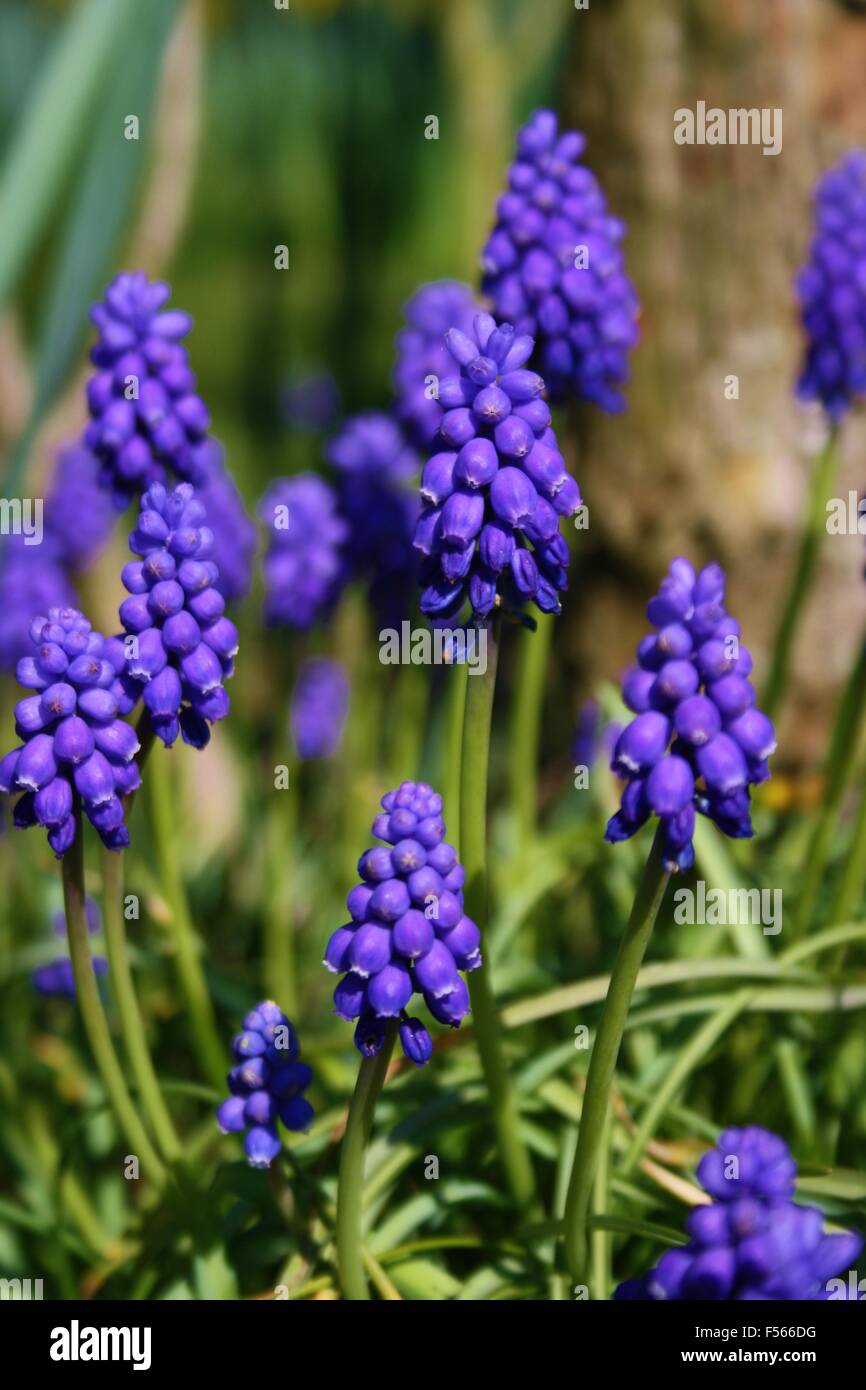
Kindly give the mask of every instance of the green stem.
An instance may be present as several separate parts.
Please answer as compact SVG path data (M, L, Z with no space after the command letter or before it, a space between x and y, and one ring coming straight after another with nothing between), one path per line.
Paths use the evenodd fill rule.
M273 799L264 828L266 889L263 930L264 978L266 992L294 1019L298 1004L295 952L295 934L294 905L292 888L296 867L294 860L297 800L296 778L300 771L284 753L275 758L274 765L285 763L288 768L288 787L273 789Z
M663 865L661 846L662 832L659 828L646 864L614 966L591 1056L582 1108L577 1151L570 1181L565 1216L565 1241L568 1264L573 1282L587 1283L588 1223L590 1203L608 1109L610 1092L624 1029L636 981L670 875Z
M345 1298L355 1301L370 1300L365 1267L362 1234L364 1187L364 1162L377 1101L382 1088L393 1048L397 1029L396 1021L390 1021L387 1026L384 1042L376 1056L362 1060L349 1110L346 1129L341 1144L338 1183L336 1226L337 1263L340 1284Z
M169 777L168 754L151 760L148 781L153 828L160 870L160 882L171 913L172 933L179 978L190 1022L194 1042L201 1066L213 1084L222 1087L225 1077L225 1060L200 959L200 945L191 918L185 887L178 860L178 824Z
M123 880L123 863L122 854L103 849L103 920L112 991L116 1002L124 1044L141 1101L153 1132L165 1158L173 1165L181 1157L182 1149L160 1088L149 1050L143 1021L130 966L122 908Z
M63 892L70 954L76 986L76 995L88 1041L119 1126L134 1154L138 1156L149 1179L158 1187L166 1185L166 1171L148 1135L130 1095L114 1048L92 966L85 906L83 827L80 807L77 803L74 810L77 824L75 840L62 859Z
M550 615L539 615L537 632L522 628L518 638L516 681L511 713L509 759L511 800L518 856L524 857L529 853L536 828L538 797L538 772L541 720L546 674L555 618Z
M866 700L866 640L860 649L838 707L824 770L824 792L821 813L806 856L806 869L798 897L795 923L797 936L803 935L809 927L818 898L826 879L827 864L836 834L839 812L859 737ZM844 901L841 888L830 923L848 920L837 915L840 901ZM846 875L853 870L855 880L859 867L851 853L846 869Z
M812 585L822 539L826 531L826 503L834 488L839 468L838 431L834 425L825 445L814 463L807 509L796 566L777 633L770 670L759 703L770 718L774 717L787 677L797 625Z
M447 669L447 693L444 766L442 777L442 788L445 816L451 841L456 844L460 844L460 792L463 728L469 672L467 664L463 663Z
M487 634L488 659L486 672L468 676L464 723L461 776L460 825L461 857L466 874L465 900L467 913L479 926L484 943L488 919L487 844L486 816L489 748L497 663L497 632L492 625ZM498 1014L490 978L490 965L486 962L469 976L474 1029L497 1135L499 1151L512 1197L520 1208L528 1207L534 1198L535 1184L530 1157L522 1136L517 1099L509 1077Z

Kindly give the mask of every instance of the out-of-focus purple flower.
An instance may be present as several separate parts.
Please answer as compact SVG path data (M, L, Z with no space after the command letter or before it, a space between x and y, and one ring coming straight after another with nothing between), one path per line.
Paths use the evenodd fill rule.
M59 451L49 491L45 501L45 531L53 542L58 558L71 571L84 571L91 565L108 541L117 514L99 481L101 465L95 454L81 444L73 444Z
M424 557L420 571L422 611L434 620L458 617L467 601L476 617L486 617L498 604L519 612L531 599L542 612L560 612L560 595L567 587L568 546L559 529L559 518L572 515L580 505L579 488L567 469L551 425L550 410L542 398L543 378L523 367L533 351L533 338L516 334L511 324L497 324L489 314L478 314L470 336L455 328L445 334L454 372L440 381L440 402L444 409L435 453L426 461L421 478L422 512L416 529L415 546Z
M75 998L76 990L71 961L66 955L35 968L30 977L35 991L44 997L62 997L70 999ZM88 931L95 935L101 928L101 916L97 903L88 895L85 901L85 912ZM65 912L61 909L54 915L53 926L56 935L65 937L67 930ZM92 955L92 964L95 975L102 976L108 972L108 963L102 955Z
M332 427L340 410L340 393L333 376L326 371L292 379L282 392L281 402L285 418L295 429L313 433L322 432Z
M54 608L67 608L75 603L74 589L61 560L57 545L51 536L46 534L40 545L27 545L22 535L11 535L0 538L0 671L6 673L14 671L19 660L32 652L31 626L34 616Z
M385 412L367 412L349 418L327 447L325 456L337 472L339 508L348 528L344 552L347 576L368 584L371 602L383 625L395 626L407 615L416 582L417 556L412 543L420 508L415 485L420 461L398 422Z
M720 566L712 563L697 573L685 558L674 559L657 595L648 603L647 614L656 631L643 638L637 649L638 664L626 673L623 683L624 700L636 716L620 735L613 752L612 769L626 780L620 810L609 820L605 838L614 843L630 838L654 813L661 819L665 834L663 852L666 865L671 871L686 871L694 863L693 837L696 811L710 818L728 837L741 838L752 836L749 787L770 778L767 760L776 747L772 722L755 706L755 693L749 679L753 658L740 640L740 625L724 608L725 576Z
M396 354L392 379L395 396L395 412L405 427L410 438L422 451L435 439L444 410L438 400L440 379L453 373L453 361L445 343L445 333L453 326L470 335L475 316L481 308L468 285L452 281L438 281L421 286L404 307L405 327L398 333L395 344Z
M292 697L290 719L293 738L299 756L305 760L331 757L339 749L348 708L349 684L347 672L341 663L323 658L307 661L300 671Z
M613 1296L618 1300L747 1300L823 1301L828 1298L827 1283L851 1267L863 1247L862 1237L852 1232L825 1235L823 1213L815 1207L801 1206L792 1201L797 1166L782 1139L757 1125L723 1132L716 1146L700 1163L697 1177L714 1201L694 1208L687 1221L690 1243L667 1251L648 1274L620 1285Z
M852 150L819 179L815 192L815 229L807 262L795 280L801 318L807 341L805 358L797 388L800 399L820 402L832 420L839 420L866 391L866 149Z
M207 438L200 453L198 473L195 483L196 495L204 507L213 539L211 556L219 571L216 586L228 603L243 599L249 591L252 579L252 566L258 539L255 523L248 515L232 476L225 466L223 449L213 438Z
M14 810L14 824L20 829L39 824L48 830L48 843L60 858L76 839L75 797L77 793L87 815L107 848L118 851L130 843L124 819L123 797L140 784L134 757L139 745L134 728L120 719L119 677L123 666L121 646L92 631L89 622L75 609L55 609L31 622L32 654L18 661L17 682L36 691L15 706L15 727L22 744L0 761L0 792L21 794Z
M204 508L190 484L181 484L170 492L158 482L144 494L136 529L130 535L130 549L139 559L124 566L122 580L130 595L120 606L120 619L127 634L135 639L133 653L129 642L119 643L127 652L125 675L132 704L140 694L157 736L169 747L180 732L185 742L202 749L210 739L210 726L229 713L229 698L223 684L233 673L238 643L237 628L224 614L225 600L218 587L218 568L211 558L212 538Z
M577 131L559 132L557 116L550 110L538 110L518 133L516 157L509 170L508 188L497 204L497 223L483 251L483 291L491 298L496 318L514 323L518 332L536 339L538 369L545 379L552 400L561 400L570 392L612 413L623 409L625 402L619 387L628 379L628 356L638 339L638 298L625 270L621 244L626 226L609 213L604 194L591 171L579 162L586 140Z
M346 574L342 550L348 531L347 523L338 515L336 493L322 478L310 473L275 481L259 504L259 514L267 529L268 546L263 565L266 592L264 613L267 624L306 631L328 615L339 595Z
M572 740L571 755L572 764L576 767L591 768L601 753L606 752L607 756L611 756L617 739L622 730L622 725L614 721L607 722L603 720L601 710L597 700L589 697L579 709Z
M332 934L323 959L327 969L342 976L334 993L335 1012L348 1021L357 1021L354 1043L363 1056L372 1056L381 1048L388 1019L400 1020L399 1032L405 1055L418 1065L426 1063L433 1050L425 1025L406 1014L412 994L421 992L432 1015L440 1022L457 1028L469 1010L468 989L460 973L481 966L479 929L464 911L462 887L466 876L454 847L446 842L441 797L426 783L405 782L382 798L382 811L373 823L372 832L386 844L369 849L359 860L360 881L346 898L351 921Z
M281 1146L277 1120L289 1131L307 1131L313 1119L312 1107L303 1094L312 1080L311 1068L300 1060L300 1050L295 1028L273 1001L264 1001L245 1016L241 1032L235 1036L232 1045L234 1063L227 1077L230 1095L215 1112L221 1133L245 1133L244 1146L250 1166L267 1168L278 1154Z
M126 506L132 496L166 477L166 467L186 480L196 476L200 450L210 425L209 411L196 391L196 382L183 341L193 325L189 314L165 308L171 289L164 282L151 282L142 271L118 274L106 290L104 299L90 310L99 335L90 355L97 372L88 381L87 396L91 419L83 440L101 459L103 485L110 488L120 509Z

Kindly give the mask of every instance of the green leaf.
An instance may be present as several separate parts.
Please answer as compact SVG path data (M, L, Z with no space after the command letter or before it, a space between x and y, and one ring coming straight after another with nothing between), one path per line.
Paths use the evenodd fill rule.
M858 1202L866 1200L866 1173L855 1170L839 1168L816 1176L801 1176L797 1184L798 1193L811 1197L833 1197L846 1202Z
M388 1265L388 1276L404 1298L413 1300L430 1301L452 1300L459 1292L462 1285L444 1267L430 1260L418 1259L410 1259L398 1264Z
M193 1275L197 1296L201 1300L235 1300L238 1296L238 1289L235 1275L229 1263L225 1248L217 1243L208 1253L196 1254L193 1260Z
M111 56L129 44L127 26L135 7L132 0L85 0L73 9L53 48L0 174L0 307L6 301L30 255L57 198Z

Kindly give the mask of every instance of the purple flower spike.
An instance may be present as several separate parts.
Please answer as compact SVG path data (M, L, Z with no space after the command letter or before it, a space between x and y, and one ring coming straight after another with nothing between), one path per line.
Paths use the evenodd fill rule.
M292 696L290 719L293 738L299 757L306 760L332 757L339 750L348 709L349 695L349 683L346 670L339 662L321 658L308 661L301 669Z
M620 1285L613 1296L618 1300L628 1300L821 1301L850 1295L831 1291L855 1264L864 1243L854 1232L826 1236L822 1211L793 1202L797 1166L783 1139L758 1126L725 1130L714 1147L699 1163L696 1177L713 1200L692 1209L686 1224L691 1239L685 1247L667 1251L648 1274Z
M453 325L468 335L475 316L480 310L469 287L456 282L442 281L422 286L404 307L406 326L397 336L393 382L396 412L416 446L423 449L430 445L437 436L443 412L440 396L441 381L453 375L453 362L444 341L445 334Z
M41 692L16 706L16 731L23 744L0 761L0 793L23 793L15 809L15 824L22 829L38 823L47 829L49 842L58 858L73 844L76 835L75 796L80 796L84 811L109 849L122 849L128 841L121 799L138 776L134 761L139 745L134 730L117 718L120 707L122 665L109 642L74 608L51 608L47 617L34 618L30 631L35 655L22 658L18 665L18 681Z
M620 808L607 825L606 839L614 843L629 838L655 813L664 825L664 862L670 871L686 871L694 863L693 837L695 810L710 817L725 834L738 839L752 835L748 788L770 776L766 761L776 747L772 723L755 705L755 692L748 680L752 659L739 641L739 626L724 609L725 576L719 565L708 565L698 575L686 559L675 560L646 611L657 630L640 641L637 651L638 664L626 673L623 683L624 700L636 715L619 736L612 759L612 769L626 780Z
M91 420L83 440L102 462L102 485L112 490L119 509L125 507L132 496L165 479L167 469L186 479L196 479L210 421L208 411L196 390L196 382L182 341L193 325L188 314L164 309L170 294L169 285L150 281L141 271L119 274L109 286L102 301L91 308L91 317L99 333L90 358L97 370L86 385Z
M211 558L212 536L203 506L190 484L182 484L171 491L156 483L143 495L137 528L130 535L130 548L140 559L124 567L123 581L132 596L121 605L120 616L130 640L120 646L126 658L124 695L133 702L141 696L158 737L169 747L180 732L185 742L202 749L210 739L209 725L225 717L230 706L222 682L233 674L238 632L223 614L224 600L218 589L219 570Z
M476 924L464 914L462 887L464 875L454 847L446 841L441 798L427 783L405 782L382 798L382 811L373 824L373 833L391 847L377 846L363 854L358 867L364 881L351 890L346 903L353 921L332 934L325 953L325 967L341 975L334 994L335 1012L348 1021L358 1020L354 1043L363 1056L374 1056L384 1041L386 1019L398 1019L404 1054L418 1066L426 1064L432 1053L432 1041L422 1023L406 1014L413 992L422 993L435 1019L456 1028L469 1010L469 994L460 973L481 965L480 934Z
M568 546L559 532L559 516L570 516L580 507L580 493L566 466L550 423L550 411L541 396L546 386L539 375L520 366L531 349L531 339L520 340L509 323L499 325L484 313L476 315L471 326L452 326L444 336L452 365L441 383L439 402L443 409L439 433L422 474L421 493L425 506L415 530L415 548L420 554L421 610L432 618L453 618L468 604L476 619L486 617L497 605L521 611L531 598L542 612L559 612L561 594L567 587Z
M516 371L533 356L548 385L552 400L561 401L569 392L613 413L625 408L620 386L628 379L628 356L638 339L638 299L625 270L620 243L626 230L622 222L610 215L603 192L593 174L579 162L585 142L577 132L559 132L557 118L552 111L539 110L518 133L516 158L510 167L508 191L498 200L496 225L483 251L483 290L492 300L497 318L513 323L517 331L505 368Z
M233 1039L232 1050L235 1061L227 1079L231 1094L216 1110L218 1128L223 1134L245 1132L244 1147L250 1166L267 1168L280 1152L281 1145L276 1118L290 1131L307 1131L313 1119L313 1110L303 1094L313 1078L310 1068L298 1060L300 1051L295 1028L273 1001L264 1001L244 1017L243 1030Z
M313 474L301 474L290 479L279 479L270 488L259 505L259 514L268 532L268 547L263 563L265 586L265 621L270 626L284 626L305 632L330 613L340 593L345 577L342 549L348 533L346 522L338 515L336 494L324 480Z
M863 261L866 238L866 150L851 151L820 178L815 193L815 229L807 262L797 276L796 289L806 341L805 357L797 387L797 394L803 401L819 401L832 421L839 421L866 391L866 280Z

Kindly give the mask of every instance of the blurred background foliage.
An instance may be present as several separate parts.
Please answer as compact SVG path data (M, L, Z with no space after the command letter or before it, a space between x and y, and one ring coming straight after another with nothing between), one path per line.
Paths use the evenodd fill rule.
M344 412L388 405L392 346L403 303L422 281L447 277L473 281L516 129L541 103L590 133L588 159L628 224L627 260L644 306L628 416L613 421L580 413L569 426L573 466L591 506L560 621L543 725L543 795L549 827L529 860L516 858L507 814L495 820L498 910L491 944L498 994L518 1001L590 975L597 980L582 1002L550 998L547 1011L521 1017L513 1002L513 1058L528 1132L556 1210L564 1194L586 1055L574 1051L573 1021L601 998L597 978L610 966L643 844L599 847L615 790L603 773L588 798L571 790L571 731L579 704L604 678L616 677L643 628L644 600L676 550L733 563L731 607L755 633L760 672L797 521L815 423L791 401L799 347L790 275L808 242L809 185L821 167L866 129L866 24L833 0L596 0L577 12L567 0L5 0L0 8L0 445L4 496L46 479L57 447L83 425L87 307L119 267L138 267L171 280L174 304L193 313L192 362L228 462L251 512L271 477L320 466L325 430L300 420L311 381ZM28 973L51 952L50 913L59 903L52 860L35 835L0 841L0 1269L48 1271L66 1294L85 1290L143 1296L269 1296L275 1275L325 1296L334 1143L355 1070L347 1027L328 1014L330 980L318 964L383 788L405 772L390 697L412 693L359 674L341 759L324 769L304 769L275 884L265 825L273 761L290 760L285 721L290 682L305 644L263 634L256 588L240 616L243 638L231 716L204 757L181 756L174 790L195 919L207 941L208 982L229 1031L269 981L261 939L268 911L288 913L297 934L304 1047L316 1061L313 1135L293 1143L301 1174L282 1169L272 1191L239 1162L216 1163L233 1141L219 1141L207 1091L197 1090L172 979L169 912L155 874L145 808L137 807L128 887L142 895L144 930L131 932L145 1014L202 1174L205 1206L227 1214L223 1227L202 1214L191 1249L174 1244L166 1214L145 1231L131 1230L124 1192L105 1161L114 1136L73 1015L66 1004L34 1002ZM730 982L706 977L707 962L737 955L724 930L659 924L656 958L684 962L677 988L639 995L644 1012L627 1037L628 1087L621 1102L639 1116L693 1043L686 1102L675 1084L639 1175L617 1179L611 1203L680 1225L674 1169L688 1166L717 1124L759 1119L796 1139L801 1159L862 1168L866 1135L866 1051L857 993L844 1006L821 977L791 978L755 947L752 969L778 992L744 1008L723 1035L694 1040ZM405 1297L539 1296L554 1280L551 1242L514 1250L484 1120L474 1048L461 1035L436 1066L390 1084L382 1106L371 1220L388 1211L371 1244ZM791 696L774 788L789 788L789 804L807 808L827 714L860 633L862 541L840 538L827 567ZM673 164L672 110L697 100L785 106L785 145L778 162L752 150L690 152ZM121 533L82 587L95 622L112 630L126 540ZM705 871L715 882L761 882L765 859L704 844ZM351 662L365 639L364 616L352 595L317 646ZM434 774L441 767L441 711L415 712L409 750ZM866 1185L856 1174L824 1194L830 1212L863 1224ZM453 1176L425 1185L407 1173L434 1135ZM862 422L847 432L847 486L862 487ZM448 1260L402 1247L420 1234L458 1243ZM627 1267L650 1263L658 1244L632 1230ZM795 872L806 830L779 848L777 875ZM508 743L497 736L493 804L500 810ZM725 405L721 383L740 372L742 400ZM766 851L776 851L770 810L759 812ZM610 1142L622 1152L634 1134L628 1115ZM139 142L121 138L125 115L141 121ZM274 247L289 247L290 270L274 274ZM497 700L503 730L512 661ZM439 118L439 140L425 140L425 118ZM305 1234L295 1215L321 1211Z

